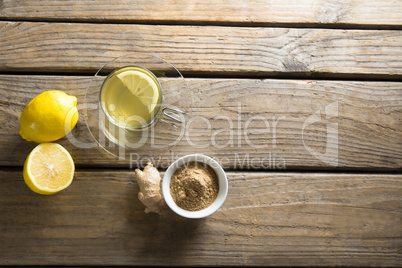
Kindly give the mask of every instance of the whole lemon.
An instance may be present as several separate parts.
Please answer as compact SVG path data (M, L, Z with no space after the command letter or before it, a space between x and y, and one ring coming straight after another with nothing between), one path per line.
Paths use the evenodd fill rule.
M20 118L20 128L19 133L21 137L28 141L33 141L39 143L51 142L59 139L68 134L74 127L78 121L77 98L60 91L55 90L53 91L47 91L40 94L30 101L23 111Z

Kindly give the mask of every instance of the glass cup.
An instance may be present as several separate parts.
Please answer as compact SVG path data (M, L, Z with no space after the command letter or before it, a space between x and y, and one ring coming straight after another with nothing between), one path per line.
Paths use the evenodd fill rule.
M91 136L101 148L113 156L123 159L132 158L131 154L162 150L173 147L180 141L184 134L185 113L175 106L181 102L180 93L185 87L185 82L183 76L173 65L159 57L142 52L132 53L114 59L101 67L92 79L86 90L84 105L84 114L85 122ZM134 92L128 92L122 89L133 88L123 83L132 83L128 74L128 81L124 78L127 73L134 73L152 87L145 90L139 89ZM141 104L136 98L136 94L145 94L145 101ZM174 105L165 106L165 99Z
M99 94L99 104L103 115L100 122L104 132L108 139L121 146L132 148L136 148L143 145L148 137L148 131L150 127L161 119L175 126L182 123L180 119L171 113L183 114L183 112L174 108L163 107L163 95L160 83L155 75L149 70L143 67L137 66L127 66L113 71L106 78L102 84ZM133 92L128 90L127 85L132 87ZM128 84L124 84L125 80Z

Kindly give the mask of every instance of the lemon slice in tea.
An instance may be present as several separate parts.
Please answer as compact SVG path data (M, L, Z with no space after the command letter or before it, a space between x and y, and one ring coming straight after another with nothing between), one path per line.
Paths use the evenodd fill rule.
M72 183L75 168L73 160L68 151L60 145L55 143L42 143L33 149L25 161L23 175L26 183L32 191L41 194L48 195L56 193L68 187Z
M154 80L150 75L140 71L131 69L129 69L118 74L117 76L125 87L134 95L138 98L141 103L147 108L149 113L153 111L155 107L158 103L159 93L159 88L157 84Z
M159 84L156 78L151 72L144 68L133 66L129 66L117 70L110 75L107 78L102 86L101 93L101 102L108 116L112 117L112 120L121 126L132 128L144 127L146 125L156 116L157 111L155 111L158 106L161 103L162 97Z

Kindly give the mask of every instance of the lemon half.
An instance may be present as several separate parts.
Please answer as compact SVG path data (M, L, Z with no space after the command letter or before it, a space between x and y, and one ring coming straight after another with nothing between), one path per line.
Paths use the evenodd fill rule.
M34 148L25 161L23 174L24 180L30 189L35 192L41 194L48 195L56 193L68 187L71 183L73 179L75 168L72 157L66 149L60 145L55 143L42 143Z

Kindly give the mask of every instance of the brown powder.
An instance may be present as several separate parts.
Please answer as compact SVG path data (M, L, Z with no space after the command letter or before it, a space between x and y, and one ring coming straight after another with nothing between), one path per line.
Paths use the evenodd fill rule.
M190 211L199 211L211 205L215 200L218 194L219 186L217 175L211 167L203 163L197 162L191 162L186 165L184 165L177 170L171 178L170 187L170 191L174 201L181 208Z

